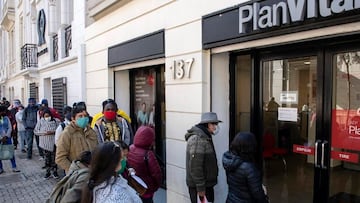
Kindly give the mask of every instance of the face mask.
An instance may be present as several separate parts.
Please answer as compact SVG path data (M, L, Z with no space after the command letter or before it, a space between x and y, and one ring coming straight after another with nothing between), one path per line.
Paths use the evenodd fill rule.
M215 130L213 134L216 135L219 133L220 129L221 128L217 125Z
M76 120L76 125L79 126L79 127L84 129L88 124L89 122L89 118L87 117L83 117Z
M104 115L105 119L110 120L115 120L116 116L116 112L112 111L104 111Z
M51 119L51 117L44 117L45 121L50 121Z
M119 174L123 173L126 167L126 159L122 159L121 162L121 169L116 172Z

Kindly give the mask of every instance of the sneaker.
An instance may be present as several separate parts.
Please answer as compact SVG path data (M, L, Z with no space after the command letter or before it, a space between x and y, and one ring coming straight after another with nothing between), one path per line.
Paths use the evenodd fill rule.
M20 172L20 170L16 168L13 168L12 171L15 172Z
M1 174L5 171L3 169L0 169L0 174Z
M49 179L51 175L50 173L46 173L45 177L43 178L45 179Z
M44 159L45 158L41 156L39 159L39 161L43 161Z
M21 150L22 153L26 153L27 151L24 149Z
M52 176L54 179L59 179L59 174L58 176L57 172L54 172Z

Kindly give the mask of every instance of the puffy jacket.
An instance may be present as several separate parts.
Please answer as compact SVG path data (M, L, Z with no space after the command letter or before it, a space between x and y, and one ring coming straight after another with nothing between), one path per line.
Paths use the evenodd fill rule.
M189 187L196 187L198 191L205 191L205 187L212 187L217 184L218 168L216 155L211 135L206 129L201 129L200 124L191 128L185 135L185 140L187 141L186 156L186 182Z
M92 151L96 147L98 143L97 138L95 131L88 126L84 130L73 123L70 123L64 130L61 135L57 143L56 156L55 161L61 168L65 170L67 174L71 163L74 160L79 156L81 152L86 151Z
M254 163L250 162L245 162L238 156L229 151L224 153L222 161L223 162L223 166L226 172L228 187L228 194L227 198L226 203L267 203L268 201L263 189L262 184L261 175L259 171L256 167Z
M156 192L161 185L162 177L161 169L154 153L150 148L151 148L155 140L155 134L154 130L150 127L146 126L141 126L137 131L134 138L134 144L130 146L129 153L127 157L128 164L135 169L137 175L147 184L148 188L146 192L143 196L148 198L153 196L154 192Z

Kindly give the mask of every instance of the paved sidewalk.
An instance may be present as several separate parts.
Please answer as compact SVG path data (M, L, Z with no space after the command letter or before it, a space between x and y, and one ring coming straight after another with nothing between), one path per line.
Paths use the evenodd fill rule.
M44 166L44 161L39 161L38 150L34 148L36 147L36 143L34 142L33 158L30 160L26 160L26 153L22 153L20 149L15 150L15 153L17 168L22 171L18 173L12 172L10 160L3 160L4 173L0 175L0 202L13 203L32 203L30 202L38 203L45 202L50 193L58 180L52 179L45 180L44 178L46 171L41 167Z

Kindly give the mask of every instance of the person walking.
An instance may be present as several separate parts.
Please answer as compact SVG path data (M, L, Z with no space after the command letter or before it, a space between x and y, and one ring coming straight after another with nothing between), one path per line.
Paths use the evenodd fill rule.
M249 132L239 132L235 137L231 143L230 150L225 152L222 159L223 166L226 172L228 187L228 193L226 203L237 203L241 202L258 203L268 203L268 199L263 189L262 184L262 179L260 171L256 166L255 162L256 148L257 150L255 136Z
M205 196L209 203L214 201L214 190L213 188L217 183L218 170L217 161L215 150L213 143L212 136L218 133L219 129L218 123L223 121L218 120L217 114L213 112L206 112L201 115L201 121L196 125L189 129L185 135L185 140L187 141L186 154L186 183L188 187L190 198L192 203L196 203L198 195L201 201Z
M37 115L38 107L36 106L36 102L35 98L29 98L28 101L28 106L25 108L22 119L24 124L26 137L27 141L27 148L28 146L27 153L27 159L32 159L32 152L34 133L34 129L36 125L37 121ZM37 136L36 137L36 142L40 157L44 157L44 153L42 149L40 148L39 144L39 140Z
M44 178L47 179L51 176L51 170L53 173L53 178L58 179L59 177L57 171L57 166L55 162L55 154L56 150L55 143L55 131L57 127L60 123L60 119L54 118L50 110L51 109L46 109L43 111L43 115L42 117L37 123L34 130L34 134L39 137L39 142L40 147L44 150L45 158L45 162L46 174Z
M141 203L141 200L137 194L135 190L128 185L126 180L120 175L118 175L118 171L120 171L122 166L121 161L122 155L120 146L115 142L106 142L98 145L92 154L92 158L90 168L90 172L88 184L83 189L81 203L87 203L91 202L96 203Z
M156 156L153 150L155 141L155 133L154 129L148 126L140 126L136 132L134 139L134 144L130 146L130 150L127 157L128 164L136 171L136 175L140 177L144 181L148 187L145 193L141 197L143 203L152 203L154 194L160 186L162 182L162 174L160 166L156 158Z
M57 142L57 147L55 161L61 168L65 170L66 174L68 174L69 169L71 162L77 158L83 151L90 151L94 149L98 144L97 137L95 132L89 125L89 116L86 110L83 105L79 105L75 104L72 111L71 122L64 130L61 134L59 139Z
M6 115L7 109L8 108L0 104L0 144L7 145L12 145L11 137L11 133L12 129L11 123L9 119ZM10 160L12 167L12 171L15 172L19 172L21 171L17 169L17 167L15 159L15 154ZM2 162L0 159L0 174L2 174L4 172Z
M23 105L19 105L17 108L18 108L18 112L15 115L16 121L17 123L18 137L20 137L20 148L23 153L26 153L25 142L26 144L26 132L22 118L23 116L24 111L24 107Z

